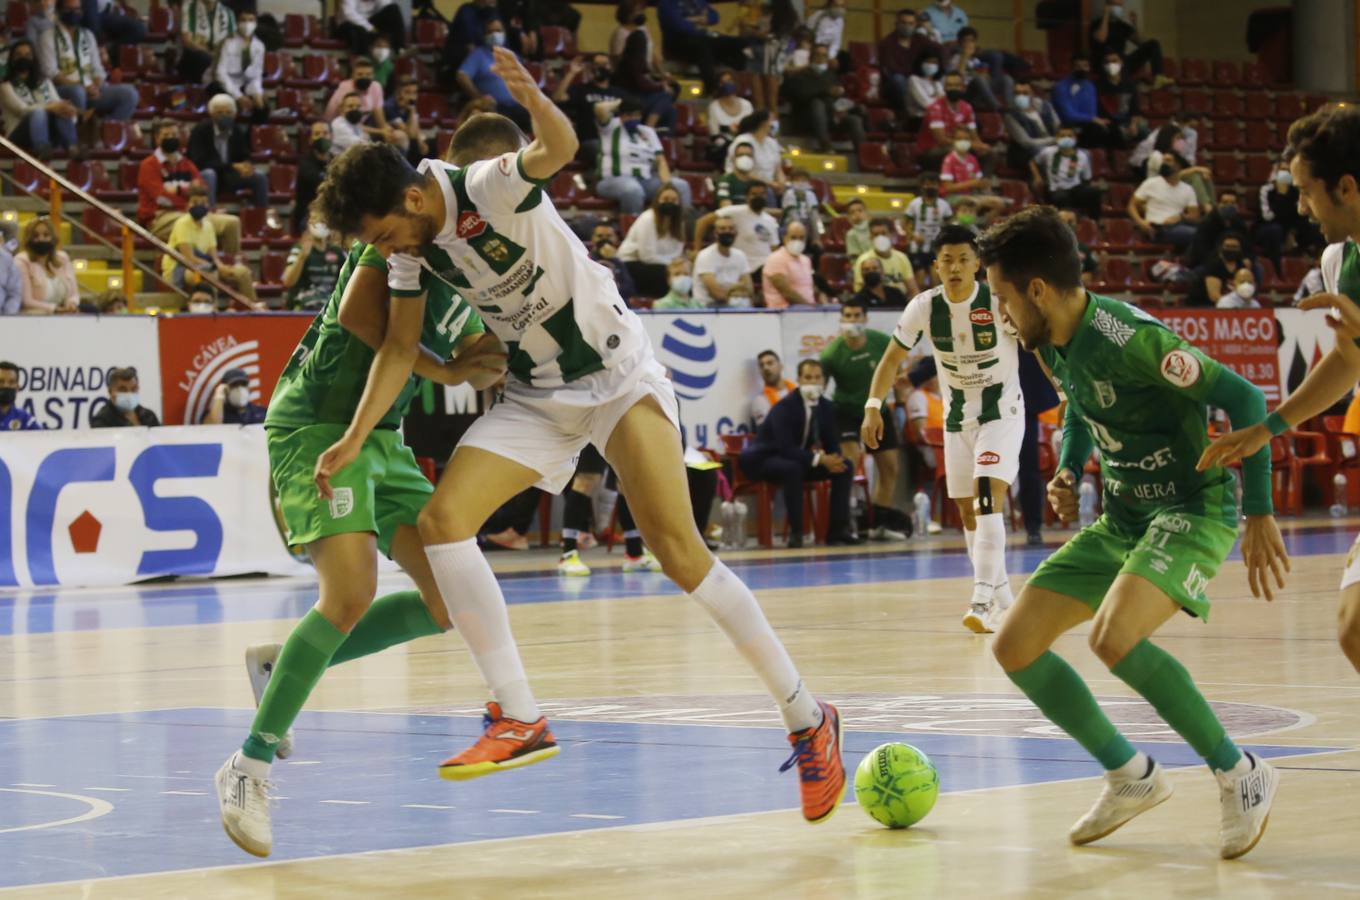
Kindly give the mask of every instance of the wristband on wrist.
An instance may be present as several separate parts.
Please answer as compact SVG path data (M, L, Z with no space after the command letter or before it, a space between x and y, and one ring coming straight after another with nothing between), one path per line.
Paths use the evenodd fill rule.
M1277 436L1289 430L1291 426L1288 424L1278 411L1269 414L1263 422L1272 436Z
M865 409L873 409L877 410L882 408L883 404L883 399L875 397L869 397L865 403Z

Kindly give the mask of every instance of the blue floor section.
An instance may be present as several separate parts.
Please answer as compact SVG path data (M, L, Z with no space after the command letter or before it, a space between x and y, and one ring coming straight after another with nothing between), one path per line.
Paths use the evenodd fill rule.
M292 859L748 813L797 807L798 784L794 772L777 772L788 750L778 729L558 721L552 726L563 751L559 758L516 772L454 785L437 778L436 765L480 734L480 720L464 717L304 712L298 722L298 753L274 768L280 802L275 811L275 859ZM221 832L211 776L251 724L249 711L191 708L114 715L0 721L0 887L239 864L251 861ZM929 754L939 769L944 793L1099 775L1101 769L1071 740L851 731L845 736L845 760L850 767L877 744L892 740L911 742ZM85 796L109 802L114 808L102 817L63 827L14 830L77 816L90 807L79 800L16 791L44 791ZM1169 767L1201 764L1181 743L1139 744ZM1328 748L1252 746L1263 757L1327 752ZM877 828L865 817L857 825Z
M315 585L225 581L115 589L105 596L95 592L22 591L0 594L0 636L122 628L160 627L298 618L316 602ZM929 552L922 548L905 552L762 560L731 564L731 568L755 590L889 582L970 576L973 569L962 550ZM500 579L509 604L549 603L570 600L605 600L657 594L679 594L679 588L660 574L627 574L613 570L597 572L587 579L566 579L554 574L515 574ZM1285 531L1285 542L1291 556L1334 555L1348 552L1355 531L1339 527ZM1013 549L1006 556L1010 574L1028 574L1053 551L1055 546Z

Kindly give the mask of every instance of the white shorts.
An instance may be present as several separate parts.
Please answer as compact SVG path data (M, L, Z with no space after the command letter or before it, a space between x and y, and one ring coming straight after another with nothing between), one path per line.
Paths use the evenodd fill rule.
M512 379L508 382L504 398L470 427L458 445L475 447L520 463L542 475L536 486L552 494L560 493L570 481L576 469L579 456L587 444L594 444L604 456L608 441L623 415L644 398L654 397L679 432L678 405L670 382L649 348L636 357L610 369L603 370L558 388L535 388Z
M1025 420L1021 418L1002 418L959 432L945 432L943 445L946 473L947 494L951 498L962 498L975 496L977 479L984 477L996 479L1012 485L1018 473L1020 451L1025 431Z
M1358 535L1347 556L1339 590L1344 590L1352 585L1360 582L1360 535Z

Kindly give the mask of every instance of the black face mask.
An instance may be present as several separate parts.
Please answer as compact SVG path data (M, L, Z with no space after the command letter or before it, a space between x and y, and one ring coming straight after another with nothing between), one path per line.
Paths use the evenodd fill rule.
M642 26L646 24L646 18L645 14L639 13L633 17L633 24L637 26Z
M363 120L363 114L362 110L352 110L345 113L346 120L352 124L356 125Z
M1237 218L1238 213L1238 209L1236 205L1230 204L1219 206L1219 211L1222 218L1229 219Z
M735 242L736 237L735 233L729 232L717 234L717 240L720 245L724 247L731 247Z
M767 198L763 195L758 195L748 199L748 205L750 209L756 212L761 212L767 207Z
M26 79L31 73L33 69L33 60L29 58L22 58L11 63L9 67L11 73L22 79Z
M361 92L364 92L368 90L372 83L372 78L358 78L354 80L354 85L357 90Z
M965 92L961 90L946 90L946 96L949 101L956 103L964 98Z
M163 153L168 155L177 153L180 149L180 139L176 137L163 139L160 143L160 148Z
M937 186L928 186L924 188L923 194L928 198L934 199L938 197L939 189Z
M1242 252L1239 250L1229 250L1225 249L1221 255L1224 261L1231 264L1237 264L1242 258Z
M46 256L52 253L55 245L53 240L34 240L29 243L29 248L36 254L40 256Z
M1090 75L1089 71L1085 70L1074 70L1073 77L1077 80L1084 80L1089 79Z
M881 285L883 276L881 272L875 271L863 272L863 282L866 287L871 288L876 288Z
M610 79L610 72L606 69L596 69L594 75L594 82L601 85L607 85Z
M680 204L673 202L664 202L658 205L659 211L664 215L674 215L680 213Z
M1169 178L1176 171L1172 165L1168 164L1165 164L1160 167L1159 172L1160 175L1165 178Z
M0 406L4 406L9 407L14 405L17 394L17 389L13 388L0 388Z
M58 17L61 23L69 27L73 27L79 25L82 19L82 10L68 10L64 9L59 12Z
M331 148L331 138L319 138L312 141L312 147L315 152L322 154L327 154Z

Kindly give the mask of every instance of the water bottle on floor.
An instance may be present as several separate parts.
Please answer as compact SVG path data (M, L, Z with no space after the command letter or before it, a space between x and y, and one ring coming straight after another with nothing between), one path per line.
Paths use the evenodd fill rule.
M1079 486L1079 522L1082 527L1090 526L1096 519L1096 488L1093 480L1089 475L1083 478Z
M914 513L913 518L914 533L919 537L928 537L928 531L931 520L931 498L925 491L917 491L913 498Z
M1330 508L1331 517L1342 517L1348 513L1347 491L1348 487L1348 481L1345 473L1339 472L1333 478L1333 503Z

